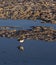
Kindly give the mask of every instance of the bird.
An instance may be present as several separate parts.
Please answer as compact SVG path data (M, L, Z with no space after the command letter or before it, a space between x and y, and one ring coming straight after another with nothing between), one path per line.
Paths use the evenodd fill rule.
M24 41L24 39L22 38L18 38L18 41L21 43L25 42Z

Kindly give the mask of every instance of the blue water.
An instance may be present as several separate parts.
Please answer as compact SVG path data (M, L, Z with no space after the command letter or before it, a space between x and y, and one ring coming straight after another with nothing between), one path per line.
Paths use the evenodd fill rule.
M56 41L52 42L48 42L39 40L25 40L24 44L23 42L22 44L24 47L24 51L17 50L19 49L17 48L21 43L16 40L16 39L2 38L0 36L0 65L56 65ZM0 20L0 26L7 26L5 25L10 26L16 26L23 27L25 29L29 28L31 26L35 26L39 25L37 26L41 25L42 27L42 25L46 26L50 26L49 25L54 27L55 28L56 28L55 24L46 24L46 25L39 23L39 21L42 22L40 20L37 22L25 20L21 21L23 20L14 20L16 21L10 20Z
M36 20L36 22L31 20L0 20L0 26L16 26L20 27L24 29L30 28L30 26L48 26L49 27L50 26L56 29L56 24L52 24L48 23L44 24L45 23L41 23L40 24L41 20Z

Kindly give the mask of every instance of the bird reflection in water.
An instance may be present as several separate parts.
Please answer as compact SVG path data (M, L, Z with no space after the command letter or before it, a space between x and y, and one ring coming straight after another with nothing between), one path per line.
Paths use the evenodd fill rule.
M20 44L17 48L21 51L24 51L24 47L21 45Z

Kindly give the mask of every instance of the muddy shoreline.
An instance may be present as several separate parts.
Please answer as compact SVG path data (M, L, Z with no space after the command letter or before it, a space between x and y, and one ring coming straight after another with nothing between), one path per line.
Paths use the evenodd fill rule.
M31 1L27 0L20 0L22 1L18 0L13 0L15 1L11 0L0 0L0 19L15 19L13 20L18 19L16 20L20 19L24 20L22 19L33 20L37 20L38 19L43 20L43 23L51 23L56 24L56 0L49 0L51 1L47 0L29 0Z
M18 41L23 40L24 41L26 39L30 39L39 40L52 41L56 41L56 30L50 27L40 26L32 26L31 29L21 30L15 30L17 29L11 30L6 29L11 27L6 27L5 30L3 26L2 29L3 27L2 31L0 28L0 37L14 38L17 38Z

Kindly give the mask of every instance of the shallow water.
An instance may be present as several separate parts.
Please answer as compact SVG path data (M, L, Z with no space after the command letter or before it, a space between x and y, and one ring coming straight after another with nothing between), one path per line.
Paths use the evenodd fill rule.
M0 36L0 65L56 65L56 41L50 42L43 41L39 40L25 40L25 42L21 43L17 41L17 39L2 38ZM31 25L32 26L53 26L56 30L56 28L55 24L43 24L39 22L41 22L39 19L38 23L36 20L36 22L27 20L0 20L0 26L15 26L22 27L19 29L29 29ZM20 51L17 47L20 45L22 45L24 47L24 51Z
M12 20L8 19L10 20L0 20L0 26L14 26L21 27L21 29L27 29L31 27L29 26L45 26L50 27L50 26L56 29L56 24L44 23L40 23L43 21L39 20L34 21L30 20Z

